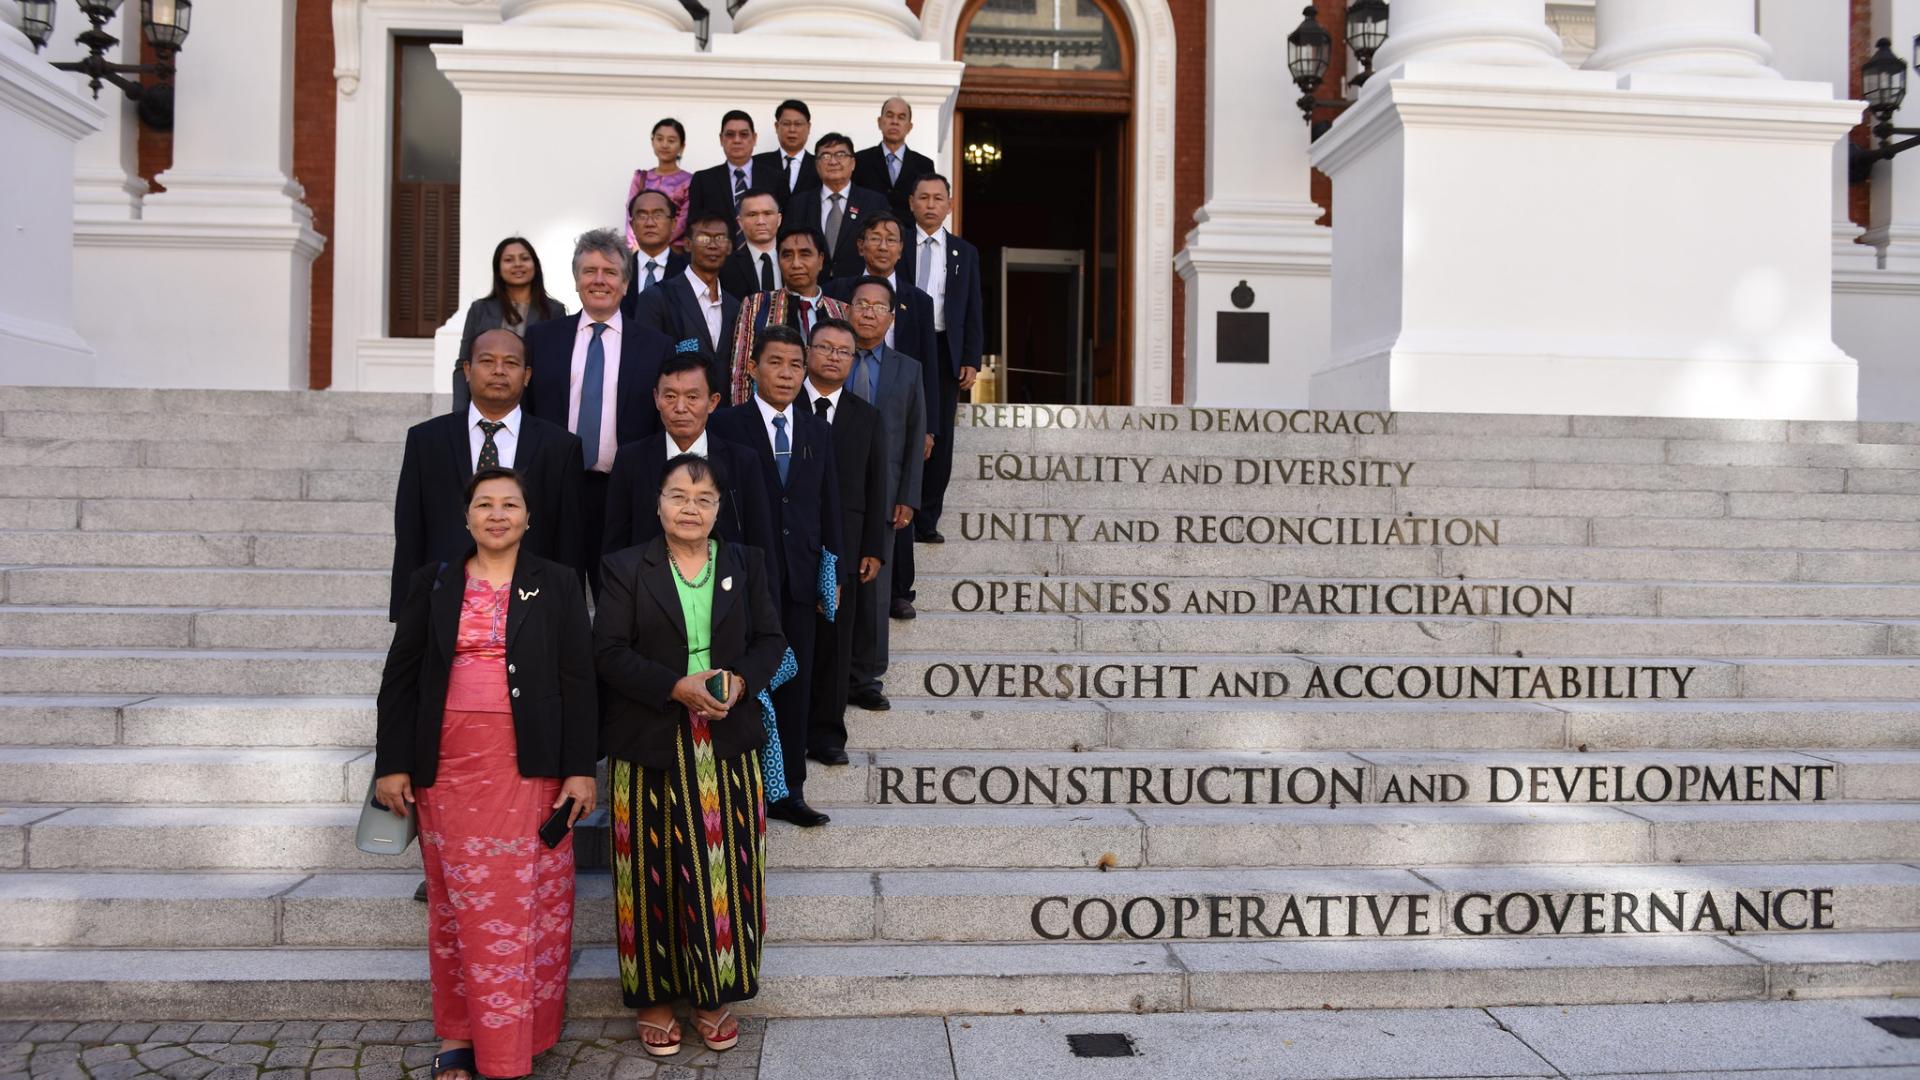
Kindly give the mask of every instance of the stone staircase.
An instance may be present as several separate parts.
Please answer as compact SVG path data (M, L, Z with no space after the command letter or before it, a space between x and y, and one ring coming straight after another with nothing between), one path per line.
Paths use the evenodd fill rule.
M854 764L816 772L808 794L835 816L824 831L772 825L763 1014L807 1015L1529 1004L1920 992L1920 426L1685 420L965 407L944 548L921 548L921 618L895 627L892 712L852 714ZM416 860L360 855L350 837L371 764L372 696L385 647L391 492L404 428L433 407L426 396L52 389L0 387L0 957L0 1015L407 1018L428 1013ZM572 1011L616 1015L609 878L583 874Z

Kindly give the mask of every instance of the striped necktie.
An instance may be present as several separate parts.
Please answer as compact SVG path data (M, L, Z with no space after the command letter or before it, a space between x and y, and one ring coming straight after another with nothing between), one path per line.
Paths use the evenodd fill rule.
M775 429L773 443L777 474L783 487L787 484L790 466L791 446L786 430L787 420L784 415L775 415L771 421Z

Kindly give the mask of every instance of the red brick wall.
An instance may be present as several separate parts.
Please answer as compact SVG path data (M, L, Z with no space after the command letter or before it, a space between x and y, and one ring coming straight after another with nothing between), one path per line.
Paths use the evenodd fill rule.
M313 213L314 227L327 241L312 267L309 349L309 388L322 390L332 384L332 326L333 302L336 98L330 0L298 0L296 8L296 54L294 76L294 127L293 172L305 191L305 201Z
M1183 249L1186 235L1194 226L1194 215L1205 198L1205 164L1207 155L1206 0L1169 0L1175 31L1176 64L1174 192L1173 223L1175 251ZM1184 349L1184 284L1170 266L1162 269L1173 281L1171 338L1172 350L1172 402L1182 402L1186 361ZM1137 397L1145 388L1135 387Z
M1318 0L1317 21L1333 38L1336 43L1326 77L1316 94L1320 99L1330 100L1349 96L1344 85L1348 72L1348 52L1344 45L1347 0ZM1311 175L1311 199L1324 210L1318 224L1331 226L1333 194L1331 179L1316 169ZM1330 121L1338 115L1337 111L1323 109L1316 112L1316 121ZM1285 32L1291 33L1298 19L1289 6ZM1277 60L1284 62L1284 53ZM1290 109L1289 116L1297 114Z
M165 189L153 182L156 175L171 166L172 132L155 132L143 124L139 126L137 144L137 166L140 176L148 181L153 191L160 191ZM141 63L152 64L156 59L153 48L144 39L143 33L141 48ZM176 67L182 62L191 62L185 51L176 60ZM142 76L142 83L150 84L156 81L153 76Z
M1851 0L1850 11L1851 55L1851 74L1849 94L1857 100L1860 96L1860 68L1871 53L1874 39L1871 28L1871 14L1872 0ZM1870 225L1870 183L1852 184L1849 190L1849 206L1851 220L1864 229ZM1865 120L1853 130L1853 142L1863 147L1871 147L1870 124Z

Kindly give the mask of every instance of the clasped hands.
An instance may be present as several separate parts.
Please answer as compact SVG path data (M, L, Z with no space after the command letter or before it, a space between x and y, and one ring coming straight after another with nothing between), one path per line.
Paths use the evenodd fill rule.
M719 674L721 669L711 669L686 676L676 682L671 693L671 698L709 721L721 719L728 714L741 698L744 688L743 681L736 673L729 678L729 696L724 702L712 696L708 689L708 681L715 675Z

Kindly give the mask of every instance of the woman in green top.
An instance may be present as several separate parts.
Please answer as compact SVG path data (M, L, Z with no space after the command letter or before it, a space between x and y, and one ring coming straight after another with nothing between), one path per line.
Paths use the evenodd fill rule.
M765 805L759 749L766 739L759 696L773 678L787 650L760 551L723 543L711 536L721 496L705 458L685 453L666 463L659 500L662 536L606 556L594 625L596 668L603 683L601 747L607 757L612 791L616 935L622 992L650 1054L675 1054L682 1040L674 1003L690 999L695 1024L706 1047L723 1051L738 1042L738 1027L726 1005L756 995L764 922L763 898Z

